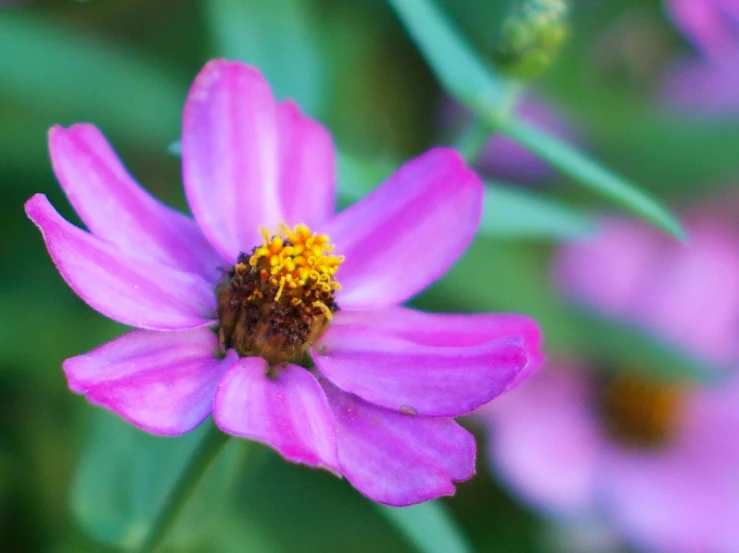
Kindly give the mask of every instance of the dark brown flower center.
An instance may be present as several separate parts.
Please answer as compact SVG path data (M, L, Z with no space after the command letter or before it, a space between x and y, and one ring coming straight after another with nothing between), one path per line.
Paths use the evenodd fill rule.
M679 422L682 393L680 388L673 384L654 381L632 374L620 374L604 378L598 400L598 407L605 430L616 440L626 446L647 449L657 448L668 443L677 429Z
M334 313L339 310L333 294L340 288L334 276L344 257L331 255L333 247L325 236L312 233L304 224L289 228L283 225L280 234L272 235L263 231L263 244L254 248L250 254L241 254L236 265L230 268L216 291L218 303L218 335L223 349L234 349L240 357L254 356L263 357L272 367L287 362L308 365L307 353L309 348L325 330Z

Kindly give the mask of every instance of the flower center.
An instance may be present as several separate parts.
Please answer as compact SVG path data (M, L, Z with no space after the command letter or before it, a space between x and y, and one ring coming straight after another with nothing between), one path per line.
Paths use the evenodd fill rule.
M601 391L598 405L603 425L608 433L617 441L627 446L645 449L652 449L665 445L674 434L678 427L682 395L681 389L673 384L651 381L631 374L620 374L612 377L608 377Z
M218 303L219 339L225 349L233 348L241 357L254 356L262 357L272 366L287 362L307 364L307 349L319 338L338 308L333 295L341 288L334 276L345 257L332 255L333 247L327 236L314 233L303 223L291 228L281 223L277 234L272 234L265 229L260 229L263 237L262 245L254 247L250 254L240 254L236 264L230 268L216 291Z

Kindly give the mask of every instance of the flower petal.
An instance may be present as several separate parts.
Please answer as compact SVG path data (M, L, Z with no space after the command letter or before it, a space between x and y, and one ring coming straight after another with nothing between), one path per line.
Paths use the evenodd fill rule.
M593 506L596 494L599 453L599 439L595 415L588 408L590 393L585 378L569 368L552 367L539 373L524 386L502 396L478 412L480 418L487 422L492 434L489 443L490 458L493 469L503 477L513 489L529 501L551 512L573 514L587 513Z
M545 360L541 347L541 331L534 320L526 316L513 314L435 314L397 306L393 306L382 310L364 311L339 311L332 320L332 325L360 325L391 333L402 339L429 346L443 346L463 348L485 344L505 337L520 336L523 340L523 346L527 360L526 366L516 376L509 389L514 387L536 372Z
M110 318L127 325L156 330L176 330L199 327L213 322L208 318L215 312L215 294L212 286L198 275L178 271L144 258L140 258L121 250L118 246L98 238L70 224L57 213L43 194L36 194L25 203L26 213L41 231L52 259L66 282L88 305Z
M337 275L342 287L336 298L341 308L354 310L373 309L401 303L420 291L444 274L470 243L479 224L482 204L482 186L478 177L466 167L460 156L451 149L435 148L405 164L376 190L323 225L320 230L331 238L336 246L335 252L346 257Z
M54 171L71 204L91 233L98 237L115 243L135 255L145 257L179 270L199 274L215 282L219 274L217 268L224 263L202 234L195 221L161 204L137 184L124 167L100 131L91 124L76 124L67 129L58 126L51 129L49 136L49 146Z
M622 219L609 218L603 220L600 234L593 239L575 242L561 249L558 255L556 266L556 277L562 289L567 293L608 315L625 316L633 306L635 297L649 271L661 244L661 237L646 226Z
M609 478L604 480L605 495L619 528L636 542L655 550L675 552L714 551L739 551L739 533L735 522L739 519L739 500L736 484L739 443L726 437L736 436L739 431L739 380L733 376L717 385L690 390L682 407L679 430L669 447L646 454L614 447L600 469L608 472Z
M179 332L132 331L88 353L68 359L62 364L73 392L85 395L90 402L107 408L133 424L151 433L167 435L177 435L190 431L201 423L210 413L217 383L225 370L236 359L233 354L220 361L215 355L219 342L212 331L204 328Z
M334 213L336 198L336 167L335 150L331 136L323 126L303 114L293 101L279 103L279 117L281 145L280 176L280 194L285 220L291 224L302 223L313 226L326 220Z
M737 551L739 540L736 523L739 512L736 484L737 469L736 458L726 459L709 449L698 449L686 443L660 453L649 455L624 451L614 451L603 461L601 470L607 471L609 477L602 480L602 492L616 527L636 545L646 550L686 553L708 551Z
M229 260L234 261L239 253L248 251L260 241L258 226L275 227L283 218L279 197L279 134L277 106L268 84L257 69L238 62L215 60L207 64L195 79L188 96L183 116L182 143L183 178L188 201L195 218L213 245Z
M474 474L476 447L473 436L451 419L439 419L392 412L372 405L355 396L343 392L326 381L321 380L336 421L339 460L342 474L362 493L374 501L395 506L404 506L455 493L454 482L466 480Z
M331 325L313 350L313 359L322 374L344 391L352 393L370 402L392 410L430 416L456 416L468 413L505 391L527 362L523 336L494 337L488 341L458 347L449 344L455 340L451 333L441 337L438 345L410 341L400 333L395 334L367 325Z
M736 337L736 330L739 324L739 282L736 277L739 272L739 248L734 231L714 221L706 221L701 224L687 224L690 235L690 247L668 243L662 248L651 270L644 276L639 292L634 299L630 315L635 322L647 326L660 335L718 365L731 365L737 358L739 347Z
M324 392L314 377L306 369L293 365L280 367L275 377L267 375L269 367L263 359L255 357L241 359L230 368L223 378L217 390L214 403L214 418L216 423L224 432L266 443L290 461L323 467L339 473L336 448L335 426Z

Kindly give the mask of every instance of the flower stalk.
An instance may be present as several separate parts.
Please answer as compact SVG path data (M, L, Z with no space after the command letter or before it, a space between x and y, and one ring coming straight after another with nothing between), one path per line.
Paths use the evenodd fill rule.
M211 425L208 431L186 465L165 501L164 505L157 518L152 525L141 546L137 549L137 553L154 553L166 538L175 524L182 510L202 479L206 472L228 441L228 435L223 433L215 425Z

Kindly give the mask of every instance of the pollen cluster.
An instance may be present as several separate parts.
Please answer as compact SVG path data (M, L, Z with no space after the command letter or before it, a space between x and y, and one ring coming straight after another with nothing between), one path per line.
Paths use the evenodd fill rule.
M322 333L338 308L333 295L341 287L334 276L345 258L333 254L333 246L327 236L311 232L307 225L301 224L291 227L281 223L278 232L273 234L262 228L262 244L254 248L250 254L241 254L235 266L229 269L217 291L219 326L218 332L220 341L224 349L234 348L240 356L262 356L273 366L285 362L304 363L308 349Z

